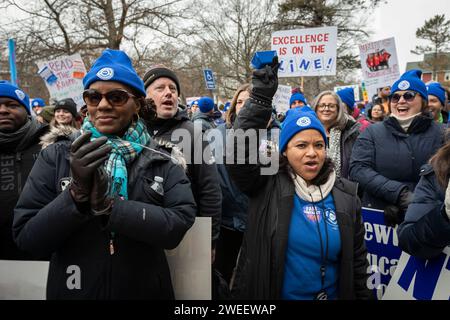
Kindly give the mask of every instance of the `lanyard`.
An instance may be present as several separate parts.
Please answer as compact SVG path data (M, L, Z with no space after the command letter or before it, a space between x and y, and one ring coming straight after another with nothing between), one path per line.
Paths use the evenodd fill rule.
M322 207L322 212L321 216L324 222L325 228L325 236L326 240L325 253L325 257L323 251L323 242L321 233L320 228L320 224L317 213L315 204L313 205L317 228L318 230L320 242L320 246L321 250L320 249L321 261L320 273L321 275L321 291L325 290L324 289L325 281L326 270L326 266L328 258L328 248L329 250L328 241L328 230L325 217L325 210L323 202L324 201L322 192L319 185L319 190L321 194L322 202L321 201ZM310 195L312 200L313 200L312 195Z

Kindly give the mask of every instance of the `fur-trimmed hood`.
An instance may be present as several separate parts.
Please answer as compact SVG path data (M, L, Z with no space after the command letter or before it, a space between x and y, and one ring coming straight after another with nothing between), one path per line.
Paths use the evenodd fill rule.
M51 127L50 132L41 137L42 150L54 143L58 141L67 139L72 140L76 139L79 135L79 130L70 126L63 126L56 127ZM164 150L169 153L173 160L179 165L186 171L187 169L187 162L183 154L180 149L177 145L159 138L152 138L156 146Z
M50 145L62 139L67 139L74 133L78 131L79 130L71 126L61 125L57 127L53 126L51 127L49 132L43 136L42 136L40 140L41 140L40 144L42 145L42 150L49 146Z

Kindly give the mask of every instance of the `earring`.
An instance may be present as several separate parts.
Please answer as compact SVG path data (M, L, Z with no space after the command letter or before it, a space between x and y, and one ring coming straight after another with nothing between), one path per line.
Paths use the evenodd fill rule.
M137 113L136 112L133 116L134 122L137 122L135 123L139 122L140 118L139 114Z

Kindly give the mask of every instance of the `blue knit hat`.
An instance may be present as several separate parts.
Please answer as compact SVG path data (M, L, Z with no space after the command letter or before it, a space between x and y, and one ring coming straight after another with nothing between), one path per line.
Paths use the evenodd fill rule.
M224 112L228 111L229 107L230 109L231 103L229 101L224 104L223 112Z
M134 69L130 59L125 52L118 50L107 49L102 52L102 54L94 63L90 70L86 75L83 80L84 89L87 89L93 82L100 81L114 81L122 83L136 90L141 95L145 97L146 94L143 82Z
M205 97L201 97L198 101L198 105L201 112L203 113L207 113L214 109L214 102L210 97L206 97L205 95Z
M1 80L0 83L0 97L6 97L15 100L25 107L26 110L29 115L31 114L29 98L29 96L19 88L18 87L13 85L7 81Z
M440 83L432 83L428 85L427 88L428 95L432 95L437 97L443 106L445 106L445 90L441 85Z
M288 143L293 136L299 132L304 130L313 129L317 130L322 136L324 140L325 144L327 144L327 138L325 130L323 126L315 113L310 107L306 106L304 107L296 108L288 110L286 117L283 123L283 127L280 134L280 152L284 152L286 148Z
M355 100L354 95L354 89L350 87L348 87L338 91L337 90L337 94L346 105L352 110L354 109Z
M32 108L40 106L38 107L44 107L45 105L45 101L41 98L33 98L31 101L31 106Z
M416 69L405 72L394 84L391 89L391 96L396 92L406 90L414 91L418 93L426 100L428 99L427 89L425 83L421 79L422 71Z
M291 96L289 106L292 106L293 103L298 100L299 101L303 102L305 106L306 104L307 106L307 102L306 99L303 94L299 93L296 93Z

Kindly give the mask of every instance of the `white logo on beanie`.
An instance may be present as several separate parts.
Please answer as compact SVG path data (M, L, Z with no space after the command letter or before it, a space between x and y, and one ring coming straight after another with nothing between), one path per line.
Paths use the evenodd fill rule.
M15 92L17 96L20 100L24 100L25 96L25 93L20 90L16 89L18 90L15 90Z
M410 87L410 83L406 80L401 81L398 85L398 88L402 90L406 90Z
M311 122L310 118L306 117L302 117L297 120L297 125L301 127L306 127L310 125L311 123Z
M98 71L96 75L97 75L97 77L104 81L109 80L114 77L114 70L111 68L109 68L105 67Z

